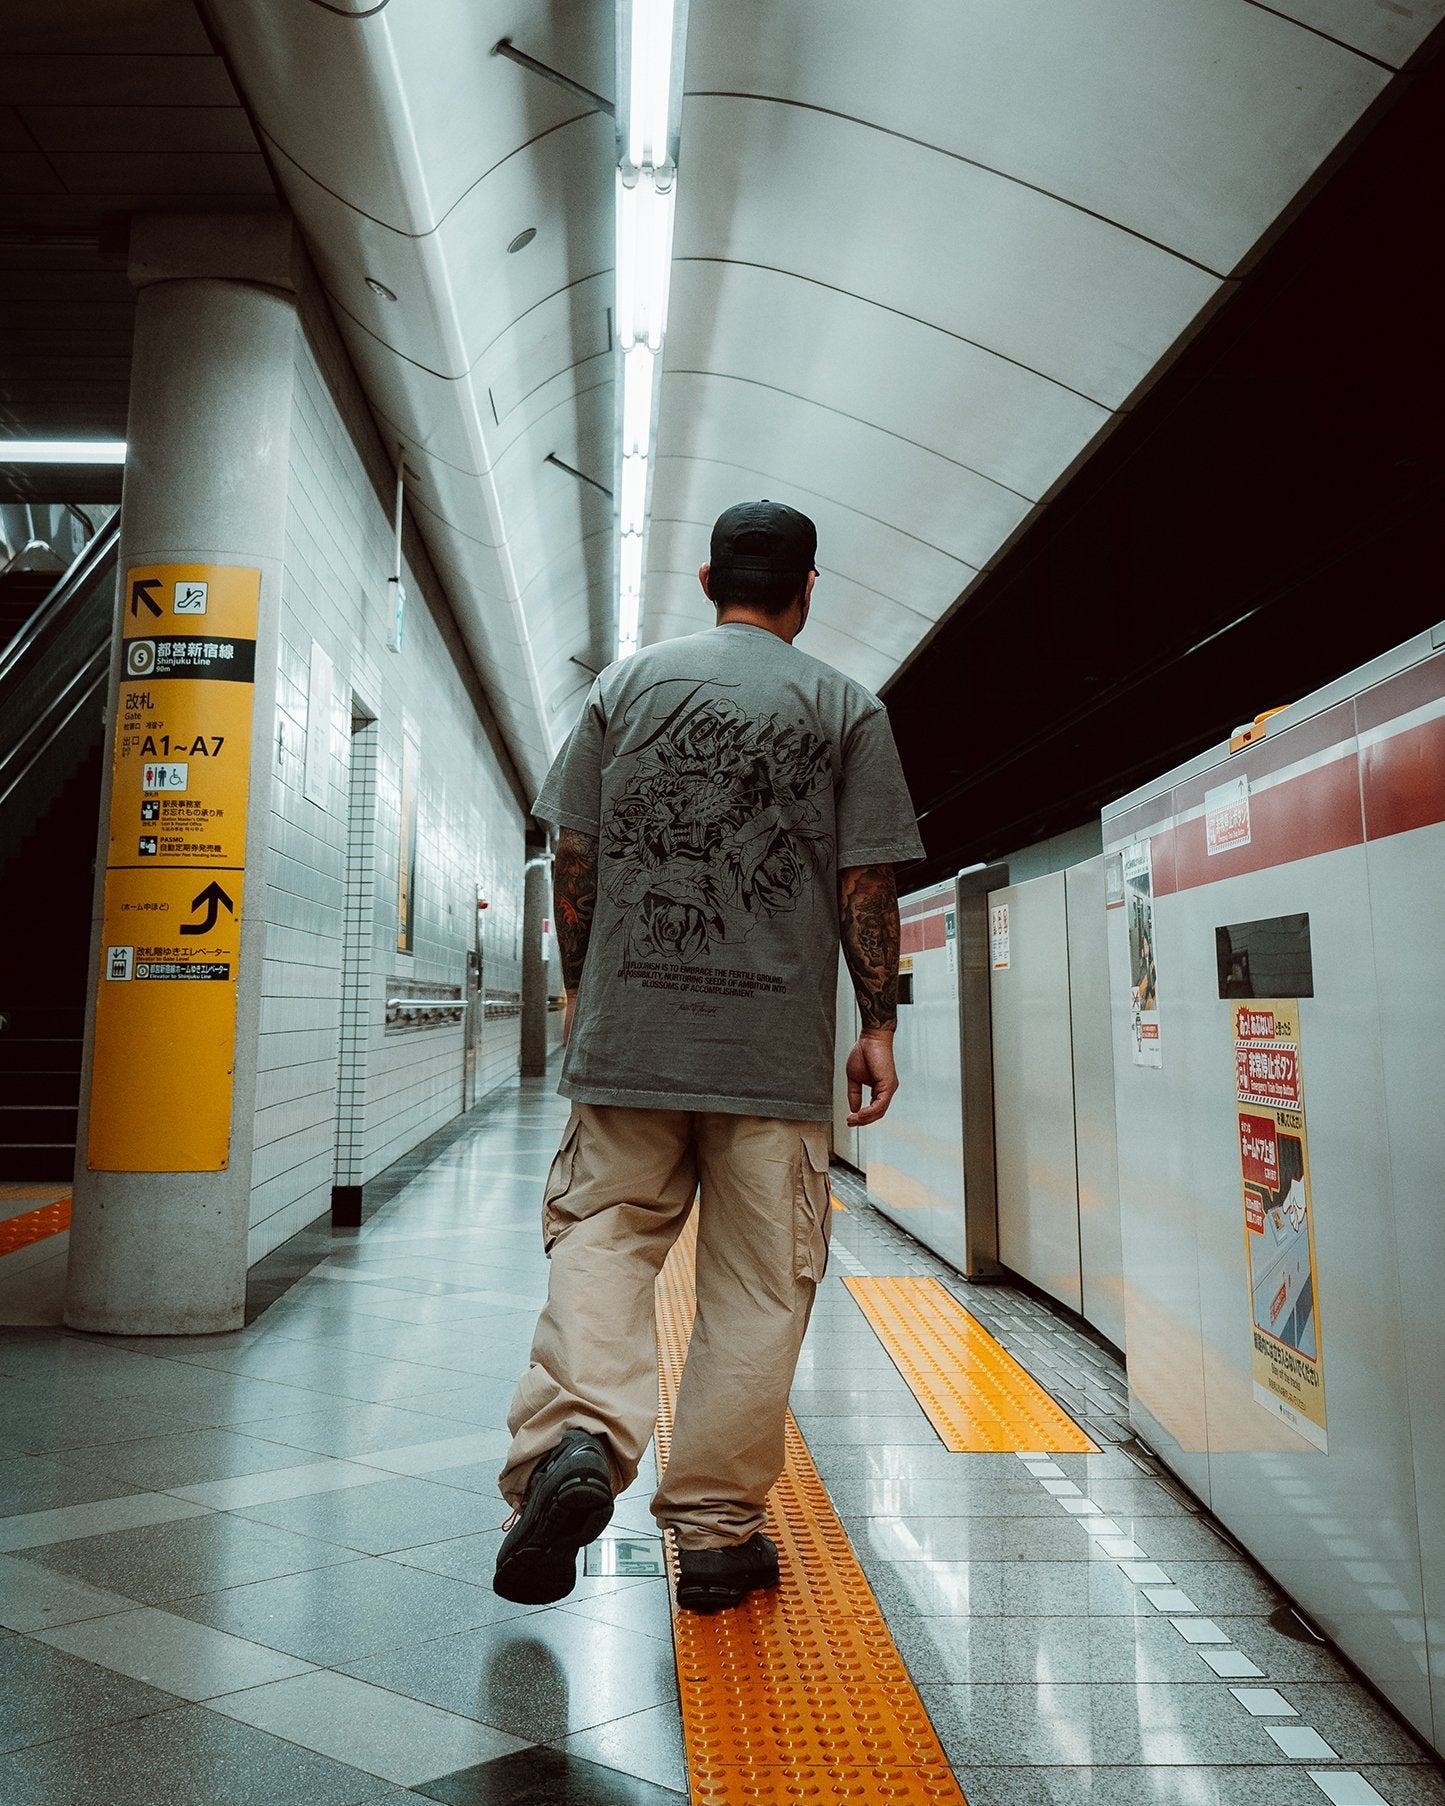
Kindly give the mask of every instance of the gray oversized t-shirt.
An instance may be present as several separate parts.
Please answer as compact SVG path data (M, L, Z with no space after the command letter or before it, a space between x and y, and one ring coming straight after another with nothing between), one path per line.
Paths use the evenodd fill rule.
M539 818L599 839L598 898L560 1090L578 1102L820 1120L831 1115L838 926L838 868L905 861L922 855L914 814L883 705L863 687L764 629L732 623L650 647L602 672L533 809Z

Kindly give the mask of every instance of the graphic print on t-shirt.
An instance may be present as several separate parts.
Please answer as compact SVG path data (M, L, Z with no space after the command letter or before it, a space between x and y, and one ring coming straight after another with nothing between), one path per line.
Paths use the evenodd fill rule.
M832 775L828 745L820 736L773 713L755 720L706 682L670 678L639 694L627 710L620 755L631 766L603 825L601 885L621 914L621 978L655 988L744 997L785 988L753 965L729 967L726 956L771 917L794 911L816 874L832 870L831 814L813 800L830 794ZM634 747L626 745L626 726L662 715L661 724Z

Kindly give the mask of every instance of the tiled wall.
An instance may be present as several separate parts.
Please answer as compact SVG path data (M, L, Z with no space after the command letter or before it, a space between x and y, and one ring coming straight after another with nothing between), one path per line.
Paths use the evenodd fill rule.
M363 1184L461 1110L464 1030L455 1024L390 1035L384 1028L387 987L396 978L462 986L480 891L490 904L483 916L486 988L497 1002L483 1033L479 1094L507 1080L518 1069L518 1021L495 1012L519 992L524 813L513 779L487 728L481 695L424 552L408 530L404 578L408 601L403 651L388 651L388 583L392 568L391 469L327 316L305 302L296 353L287 545L283 586L264 977L249 1255L253 1262L329 1208L332 1184ZM419 749L413 951L397 951L403 738ZM313 640L332 662L334 678L327 720L308 722ZM320 801L304 794L308 734L322 735ZM352 735L353 708L373 724ZM352 782L351 760L368 761ZM345 959L348 918L355 941Z

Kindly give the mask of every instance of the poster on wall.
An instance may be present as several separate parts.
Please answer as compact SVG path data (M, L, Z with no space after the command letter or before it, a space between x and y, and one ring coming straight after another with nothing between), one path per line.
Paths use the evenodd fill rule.
M1134 1065L1157 1068L1162 1065L1156 965L1151 845L1147 838L1123 848L1122 859L1128 929L1132 1055Z
M1252 1379L1255 1402L1281 1418L1322 1452L1326 1449L1325 1393L1297 1000L1252 1000L1232 1004L1237 1130L1241 1172L1246 1258L1252 1315Z
M414 946L415 884L416 880L419 752L415 742L404 736L403 743L398 874L397 952L412 953Z

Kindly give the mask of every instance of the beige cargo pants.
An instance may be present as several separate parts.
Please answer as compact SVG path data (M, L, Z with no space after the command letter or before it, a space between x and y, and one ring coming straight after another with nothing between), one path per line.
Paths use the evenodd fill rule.
M544 1193L543 1236L550 1259L549 1294L507 1421L514 1438L498 1485L511 1504L521 1501L533 1465L573 1426L607 1439L617 1492L631 1484L654 1428L658 1405L654 1281L700 1191L696 1272L697 1312L676 1407L671 1456L651 1508L660 1524L675 1527L681 1548L714 1548L744 1541L764 1525L766 1495L783 1468L786 1402L817 1284L824 1274L830 1221L827 1124L728 1114L575 1105Z

